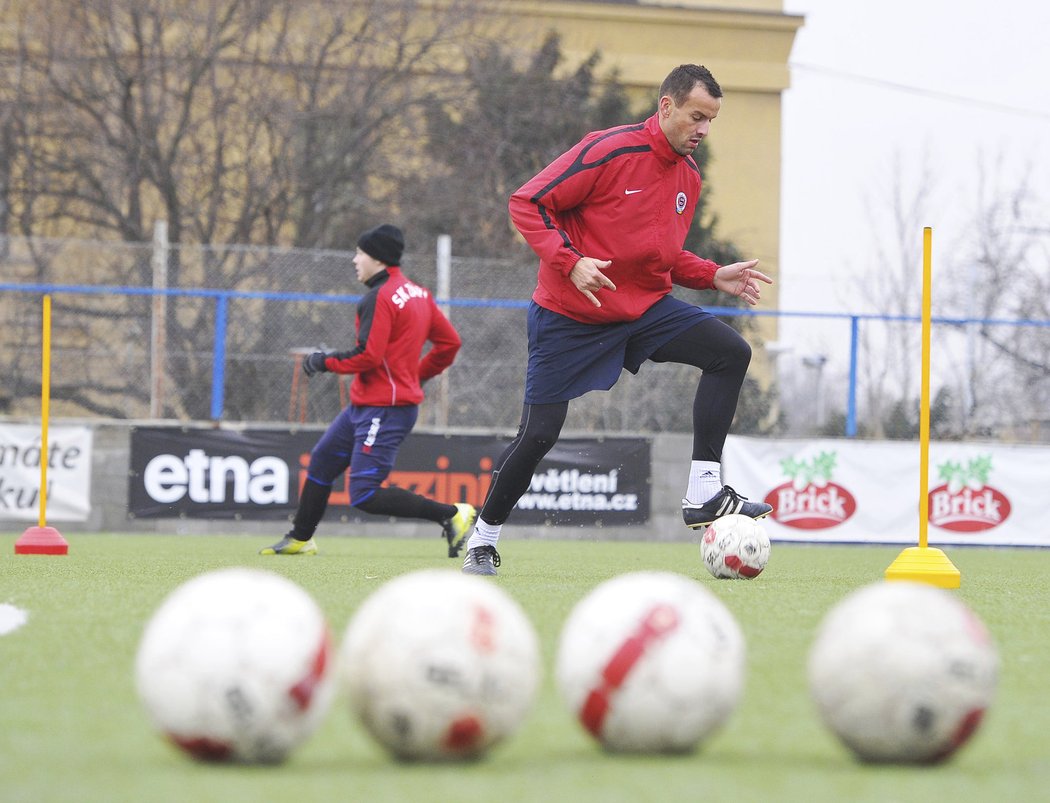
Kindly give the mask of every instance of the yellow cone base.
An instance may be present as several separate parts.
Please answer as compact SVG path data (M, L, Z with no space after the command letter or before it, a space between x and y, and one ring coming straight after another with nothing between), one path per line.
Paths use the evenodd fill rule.
M903 550L885 571L885 579L890 580L907 580L926 583L942 588L959 588L961 583L961 574L942 550L930 547L911 547Z

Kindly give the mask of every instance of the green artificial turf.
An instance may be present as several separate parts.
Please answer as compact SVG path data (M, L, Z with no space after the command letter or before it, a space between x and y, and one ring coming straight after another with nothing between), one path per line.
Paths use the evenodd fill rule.
M29 612L26 625L0 638L0 798L5 803L61 801L223 801L487 801L578 801L953 801L1033 800L1050 798L1050 706L1047 702L1050 551L966 548L945 550L963 575L958 595L976 611L995 636L1003 662L998 694L979 732L949 763L935 767L871 767L855 762L819 722L806 687L805 659L818 622L831 605L860 585L879 580L900 548L774 544L769 568L753 581L718 581L705 573L694 544L503 539L499 584L525 607L540 636L546 674L536 706L518 733L477 763L445 765L407 764L392 761L351 717L341 696L318 731L279 767L214 766L192 763L153 732L133 687L132 667L139 636L152 611L175 586L202 571L236 564L276 569L309 590L325 611L338 638L361 600L392 576L426 567L459 567L444 556L441 540L320 538L317 557L260 557L256 553L266 537L75 534L67 556L14 555L15 533L0 537L0 601ZM573 605L600 582L625 571L674 570L698 579L726 603L740 623L748 643L748 676L743 700L727 725L687 756L617 756L604 753L579 726L559 699L551 676L559 630ZM434 616L457 615L434 600Z

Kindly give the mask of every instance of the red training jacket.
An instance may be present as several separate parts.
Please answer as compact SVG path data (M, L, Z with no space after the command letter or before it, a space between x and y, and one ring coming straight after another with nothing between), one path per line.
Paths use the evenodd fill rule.
M356 374L350 390L351 403L360 406L398 406L419 404L424 398L421 382L439 374L452 364L461 344L459 335L437 306L428 290L410 281L397 266L381 271L366 282L369 291L358 304L356 319L357 345L353 350L330 354L325 361L326 368L335 373ZM428 340L433 346L423 355L423 347Z
M540 258L538 283L532 299L541 306L587 324L634 320L672 290L672 283L695 289L711 289L717 264L682 249L699 198L702 177L692 156L681 157L670 147L655 114L643 123L592 132L512 194L508 207L513 223ZM602 306L597 308L566 278L581 256L613 261L604 272L616 286L616 291L603 289L596 294Z

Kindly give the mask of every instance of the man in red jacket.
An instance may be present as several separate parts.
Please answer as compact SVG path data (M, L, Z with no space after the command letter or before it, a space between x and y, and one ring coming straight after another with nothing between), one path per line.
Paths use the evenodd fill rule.
M700 65L682 65L669 74L661 86L657 112L644 122L591 133L512 194L509 209L513 223L540 258L538 282L528 314L529 349L523 414L517 436L496 463L490 490L468 543L463 572L494 575L501 560L496 548L501 527L531 481L534 470L558 438L571 400L591 391L611 389L624 368L635 374L643 361L687 363L703 371L694 400L692 461L683 507L685 525L698 529L731 512L761 519L772 511L768 504L749 501L721 481L721 456L751 355L750 347L734 330L705 311L670 295L673 283L695 289L714 288L756 305L760 297L760 282L771 283L753 260L721 266L682 249L701 191L701 176L692 155L720 110L722 90L709 71Z
M332 423L312 451L292 530L279 542L260 551L264 555L316 554L314 533L326 509L333 481L349 467L351 505L369 514L429 520L441 524L452 557L456 556L477 514L469 504L443 504L398 487L380 487L390 472L401 444L418 418L418 406L425 396L420 383L439 374L451 365L462 343L458 334L438 307L428 290L410 281L399 268L404 246L402 231L386 223L361 235L354 260L357 277L369 289L358 305L356 319L357 345L349 351L311 354L302 363L307 377L323 371L356 375L350 389L350 403ZM426 342L433 346L423 355Z

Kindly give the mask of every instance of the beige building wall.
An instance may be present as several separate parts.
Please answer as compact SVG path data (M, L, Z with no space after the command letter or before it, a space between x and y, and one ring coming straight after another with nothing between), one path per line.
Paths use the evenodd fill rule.
M603 57L599 70L616 67L636 102L655 108L659 84L670 70L681 63L700 63L710 68L726 94L709 138L712 159L705 176L709 207L719 218L718 235L737 244L745 256L761 259L760 268L776 279L778 272L781 163L781 92L789 86L788 61L794 38L804 18L783 13L783 0L693 0L594 2L575 0L518 0L512 3L516 29L533 44L552 29L558 32L571 67L598 49ZM764 290L763 308L777 308L777 284ZM775 338L775 319L762 318L766 339Z

